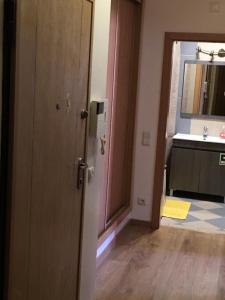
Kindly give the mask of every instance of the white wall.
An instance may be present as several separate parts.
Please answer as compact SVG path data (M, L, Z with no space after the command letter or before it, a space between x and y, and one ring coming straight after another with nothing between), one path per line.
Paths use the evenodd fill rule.
M224 121L214 120L208 120L192 119L191 124L190 133L193 134L198 135L202 135L203 131L203 127L206 126L208 127L208 131L210 136L215 136L219 137L222 130L222 128L225 124L225 122Z
M156 143L161 83L164 37L164 33L169 31L180 32L224 33L225 33L225 1L220 1L220 13L210 13L210 1L206 0L149 0L145 0L145 5L143 19L143 24L140 65L140 77L138 99L135 156L134 181L133 202L133 217L144 220L151 220L151 214L155 160ZM141 144L142 131L151 131L151 147L143 147ZM142 197L146 199L146 206L142 207L138 206L136 201L137 197Z
M181 75L180 72L180 67L181 53L180 42L176 43L174 43L173 48L173 57L172 70L171 85L170 100L170 104L167 125L167 136L172 138L175 133L176 129L176 121L177 109L178 97L179 79Z
M82 249L81 266L80 300L94 300L94 288L96 273L96 260L98 221L98 203L100 196L103 168L103 163L102 156L99 155L99 145L94 138L89 138L88 143L88 166L95 166L95 175L91 182L87 183L84 210L83 239ZM93 100L106 98L107 67L108 61L108 46L109 32L110 16L111 0L95 0L94 34L92 60L91 83L91 99Z
M165 162L168 159L172 145L172 137L175 135L176 131L177 109L178 111L178 97L180 72L181 50L181 44L182 43L178 42L173 44L173 53L172 72L171 83L170 100L169 111L167 121L167 125L166 136L167 140L166 147L166 153ZM166 188L166 182L164 182L164 191Z
M209 135L214 136L219 136L222 130L222 128L225 124L225 120L207 120L193 119L192 118L191 123L190 133L193 134L201 135L203 131L203 126L208 126L209 130ZM210 51L214 50L212 51L218 52L221 48L225 49L225 44L219 43L213 43L215 44L209 43L199 43L199 45L203 50ZM209 60L209 56L208 56L204 54L200 54L200 59L205 60ZM224 58L215 57L215 61L217 61L224 62L225 60Z
M201 42L197 45L203 50L211 52L212 51L217 52L221 49L225 49L225 44L223 43L205 43ZM201 53L200 54L200 59L203 60L210 60L210 59L209 55L208 55ZM213 61L224 62L225 59L217 56L215 56Z

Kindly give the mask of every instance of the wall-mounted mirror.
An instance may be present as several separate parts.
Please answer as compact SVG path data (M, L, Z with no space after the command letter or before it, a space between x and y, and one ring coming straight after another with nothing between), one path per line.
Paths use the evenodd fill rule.
M182 96L181 115L186 117L195 115L198 116L225 116L225 64L219 62L211 63L207 62L191 61L185 61L183 91Z

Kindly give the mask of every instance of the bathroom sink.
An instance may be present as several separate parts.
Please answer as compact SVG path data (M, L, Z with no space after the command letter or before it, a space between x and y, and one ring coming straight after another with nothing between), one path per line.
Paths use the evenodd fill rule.
M186 134L182 134L178 133L172 138L175 140L183 140L196 141L212 143L216 143L225 144L225 139L223 139L219 137L209 136L208 136L204 141L203 136L199 135Z

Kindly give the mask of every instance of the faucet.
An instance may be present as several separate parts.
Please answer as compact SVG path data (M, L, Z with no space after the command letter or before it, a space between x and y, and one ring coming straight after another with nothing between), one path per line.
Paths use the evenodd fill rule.
M209 127L205 126L203 128L203 138L205 141L208 136L208 128Z

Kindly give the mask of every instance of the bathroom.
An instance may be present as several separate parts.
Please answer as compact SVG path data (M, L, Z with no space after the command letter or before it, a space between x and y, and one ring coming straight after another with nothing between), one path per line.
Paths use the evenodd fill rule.
M225 233L225 150L225 50L225 44L220 43L196 42L183 41L173 43L173 52L169 110L167 122L167 130L166 137L167 141L162 206L162 216L161 225L180 227L197 231Z

